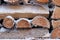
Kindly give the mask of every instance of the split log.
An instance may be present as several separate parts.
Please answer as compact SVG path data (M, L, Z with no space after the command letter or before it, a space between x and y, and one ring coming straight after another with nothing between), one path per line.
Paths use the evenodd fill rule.
M16 24L16 28L32 28L29 20L25 18L20 18L22 19L17 20Z
M42 16L37 16L33 18L32 23L32 24L36 26L40 26L44 28L50 28L50 24L47 18L46 18Z
M51 34L51 38L56 39L56 38L60 38L60 27L57 27L57 28L53 30Z
M52 23L53 29L58 28L56 27L60 27L60 20L55 20L57 21L53 20L51 21Z
M26 5L21 6L23 5L19 6L13 6L9 5L11 6L0 6L0 19L4 19L5 17L10 15L11 16L15 18L32 18L39 15L44 16L48 18L49 14L49 11L43 7L38 6ZM4 13L3 11L4 9ZM6 10L7 9L9 10Z
M60 19L60 7L55 7L55 9L54 10L51 18L54 19Z

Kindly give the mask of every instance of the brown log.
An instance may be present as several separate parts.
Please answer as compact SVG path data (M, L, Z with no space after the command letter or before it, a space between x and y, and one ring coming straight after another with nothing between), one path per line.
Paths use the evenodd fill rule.
M54 10L51 18L54 19L60 19L60 7L55 7L55 9Z
M32 23L32 24L36 26L40 26L44 28L50 28L50 24L47 18L46 18L42 16L37 16L33 18Z
M4 27L9 28L13 28L14 26L14 18L10 17L12 16L8 16L4 18L3 23Z
M53 30L51 34L51 38L56 39L56 38L60 38L60 27L57 27L57 28Z
M60 0L52 0L52 2L56 5L60 6Z
M53 29L58 28L56 27L60 27L60 20L55 20L57 21L53 20L51 21L52 23Z
M49 11L42 7L29 5L25 5L21 6L23 5L19 6L13 6L9 5L11 6L0 6L0 19L4 19L5 17L10 15L11 16L15 18L32 18L39 15L47 17L49 16ZM4 9L4 13L3 11ZM7 10L6 11L6 9L7 9ZM24 11L24 12L23 13L23 11ZM32 13L32 11L33 11L33 12Z
M30 22L29 23L28 19L22 18L18 20L17 20L16 24L16 28L32 28Z

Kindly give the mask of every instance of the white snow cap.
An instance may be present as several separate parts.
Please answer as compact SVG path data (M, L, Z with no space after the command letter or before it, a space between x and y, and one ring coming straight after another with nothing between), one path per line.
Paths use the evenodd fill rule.
M9 0L5 0L3 1L7 1Z
M11 16L7 16L6 18L11 18L13 20L15 19Z
M27 18L21 18L15 22L17 23L22 20L25 20L29 22L30 24L32 20L28 20Z

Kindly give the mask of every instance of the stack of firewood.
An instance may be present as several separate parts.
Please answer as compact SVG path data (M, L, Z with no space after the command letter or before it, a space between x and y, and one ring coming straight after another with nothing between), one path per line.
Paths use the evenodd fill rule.
M46 17L39 15L38 16L33 16L34 18L31 19L30 21L28 18L21 18L19 16L22 16L17 13L18 15L15 14L15 15L13 14L12 16L10 15L3 18L3 21L2 24L3 26L1 26L2 27L1 30L3 30L3 28L6 28L4 29L5 31L4 32L8 29L9 31L10 29L31 29L31 28L36 28L39 27L40 29L41 27L45 29L49 30L51 27L50 21L48 20L49 17L47 19ZM52 38L60 38L60 31L59 30L60 30L60 27L59 26L60 26L60 15L59 15L60 12L59 11L60 11L60 7L59 7L60 6L60 2L59 2L60 0L53 0L53 4L55 4L55 8L54 10L51 19L53 20L51 22L53 27L53 30L51 34L51 36ZM2 0L0 0L0 4L2 4L2 3L10 4L14 6L14 5L20 5L20 4L33 4L33 5L47 4L49 2L49 0L4 0L2 1ZM16 15L18 19L16 21L15 18L16 18ZM47 37L47 35L44 36L43 37ZM13 17L13 15L15 16L15 18ZM7 13L6 15L8 15ZM24 9L23 7L22 8ZM32 17L30 16L30 17ZM16 6L15 6L16 7ZM40 7L40 6L39 6ZM45 6L44 6L45 7ZM22 12L23 13L23 12ZM3 16L3 15L2 15ZM18 15L19 15L19 16ZM23 15L24 16L24 15Z
M10 29L14 27L16 28L32 28L33 26L37 27L41 27L49 29L50 28L50 24L48 19L42 16L37 16L30 20L26 18L20 18L17 20L16 20L12 17L10 16L8 16L4 18L3 23L4 27ZM14 26L14 25L15 25L16 26Z
M60 38L60 6L59 8L60 4L60 0L52 0L53 2L54 5L55 3L55 7L51 18L52 18L51 24L52 22L53 30L51 36L53 38Z
M36 29L40 28L39 30L45 30L45 31L41 31L42 34L42 36L41 36L43 39L44 37L50 37L49 30L50 29L50 23L49 20L46 17L43 16L35 16L33 19L28 19L28 18L20 18L15 20L12 16L7 16L3 19L2 25L0 30L0 32L10 32L10 31L16 30L17 31L19 29L20 30L20 29L33 29L36 28ZM43 34L42 32L44 32ZM27 30L27 31L29 31ZM46 30L45 29L46 29ZM35 30L36 31L36 30ZM47 31L48 31L48 32ZM47 34L46 33L47 33ZM40 34L41 35L41 34Z

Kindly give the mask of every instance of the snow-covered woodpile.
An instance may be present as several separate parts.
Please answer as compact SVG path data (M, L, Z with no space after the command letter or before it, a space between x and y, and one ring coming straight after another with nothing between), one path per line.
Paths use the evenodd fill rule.
M37 39L51 38L60 38L60 30L59 32L60 28L60 6L59 8L60 4L60 0L0 0L0 38L5 38L3 39L7 38L12 39L13 38L17 39L15 38L19 39L17 38L21 39L19 38L24 39L29 39L30 40L35 39L39 38Z
M53 30L51 34L51 38L60 38L60 30L59 32L60 28L60 20L59 22L60 18L60 6L59 8L60 4L60 0L52 0L55 6L53 13L51 17L52 19L51 23L52 23Z

